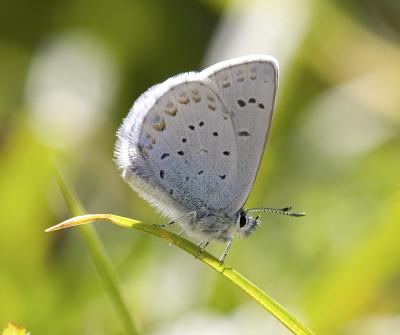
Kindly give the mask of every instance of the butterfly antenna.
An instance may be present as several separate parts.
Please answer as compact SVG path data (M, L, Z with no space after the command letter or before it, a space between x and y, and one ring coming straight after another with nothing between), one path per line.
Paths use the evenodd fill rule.
M292 206L287 206L289 207L279 208L281 209L269 208L253 208L248 210L247 213L258 212L266 212L276 214L291 216L296 217L301 217L307 215L303 212L290 212L290 211L292 208Z

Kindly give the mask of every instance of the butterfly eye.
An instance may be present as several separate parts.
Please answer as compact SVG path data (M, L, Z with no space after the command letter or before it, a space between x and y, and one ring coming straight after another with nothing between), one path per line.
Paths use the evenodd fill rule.
M242 228L246 225L247 221L247 220L246 216L244 212L241 212L240 215L240 219L239 224L240 228Z

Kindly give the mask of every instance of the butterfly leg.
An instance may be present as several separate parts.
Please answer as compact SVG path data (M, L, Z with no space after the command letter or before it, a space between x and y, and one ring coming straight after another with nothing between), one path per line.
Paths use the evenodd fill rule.
M192 211L182 216L177 219L166 224L153 224L153 226L161 228L164 228L171 225L175 223L179 223L179 221L186 220L189 218L194 219L196 218L196 211Z
M153 224L154 227L163 228L164 228L171 225L175 223L175 221L172 221L166 224Z
M197 244L198 247L200 247L200 249L198 253L195 257L196 258L197 258L203 253L205 249L209 244L211 242L207 241L204 241L204 240Z
M232 238L228 241L223 254L220 259L220 262L223 263L224 263L226 257L232 244L233 240Z

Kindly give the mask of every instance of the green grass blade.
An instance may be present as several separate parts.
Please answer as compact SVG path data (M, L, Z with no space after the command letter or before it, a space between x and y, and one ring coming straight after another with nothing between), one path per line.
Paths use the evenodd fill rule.
M163 229L131 219L111 214L88 214L72 218L48 229L45 231L52 231L100 220L105 220L125 228L133 228L153 235L163 239L175 245L191 254L221 274L244 291L254 300L269 312L294 334L303 335L310 335L314 333L301 323L285 309L255 285L231 267L225 264L221 264L219 260L205 251L200 254L200 248L191 242L175 234Z
M119 286L118 276L113 266L105 249L102 244L96 231L91 226L82 226L79 230L87 248L107 293L114 307L115 311L123 326L127 335L135 335L139 334L122 296ZM78 198L68 186L62 177L59 174L57 180L67 206L71 214L75 216L85 214L85 211Z

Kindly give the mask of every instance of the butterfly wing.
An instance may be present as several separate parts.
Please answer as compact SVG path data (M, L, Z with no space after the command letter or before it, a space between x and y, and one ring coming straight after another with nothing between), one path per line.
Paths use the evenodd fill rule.
M169 217L175 219L191 211L196 211L200 216L206 215L208 211L228 207L231 201L230 188L226 185L233 185L237 177L237 149L232 119L219 97L202 79L200 73L190 73L175 77L151 89L136 102L119 130L116 154L117 165L122 169L124 177L134 190Z
M170 79L150 89L137 100L119 130L116 151L116 162L122 171L124 179L144 198L170 218L175 219L191 211L196 211L200 216L206 215L208 210L220 210L231 216L237 212L244 204L252 187L263 153L271 121L274 104L278 73L277 64L273 59L261 56L255 56L235 59L217 64L199 73L187 73Z
M226 209L227 212L235 212L243 206L253 185L263 154L271 123L278 81L278 64L273 58L265 56L248 56L219 63L203 71L203 75L207 76L214 83L210 85L218 94L231 116L237 143L237 178L230 203Z

